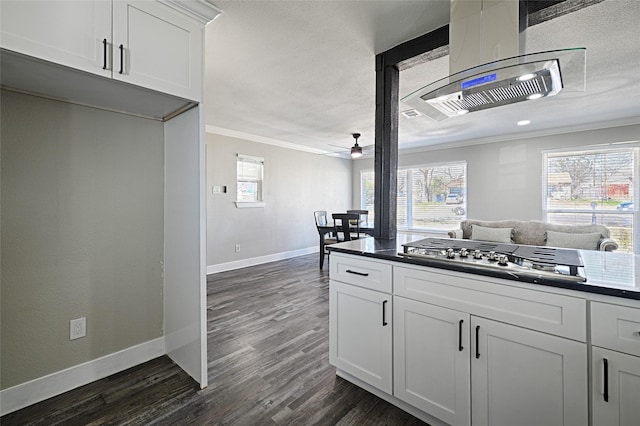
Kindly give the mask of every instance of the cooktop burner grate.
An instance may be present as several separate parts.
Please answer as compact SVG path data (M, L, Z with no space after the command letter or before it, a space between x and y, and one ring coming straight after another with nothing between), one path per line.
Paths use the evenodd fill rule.
M403 245L404 252L399 254L410 257L421 257L446 262L452 262L472 270L491 268L502 269L512 264L521 273L526 269L532 272L548 272L555 276L560 274L584 281L581 271L584 265L578 251L569 249L512 244L459 239L426 238L422 240L409 243ZM480 252L477 258L471 255L461 256L461 250L471 253ZM506 256L506 261L494 262L497 256Z

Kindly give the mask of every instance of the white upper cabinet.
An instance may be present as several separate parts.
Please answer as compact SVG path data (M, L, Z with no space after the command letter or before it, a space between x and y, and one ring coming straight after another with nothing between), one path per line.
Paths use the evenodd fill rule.
M190 99L200 101L202 96L203 58L203 30L200 24L156 2L144 1L117 1L113 2L113 78Z
M87 1L4 1L0 3L2 48L91 73L111 78L191 100L200 101L202 96L204 24L159 2L151 1Z
M110 63L105 64L105 52L109 53L111 42L111 11L112 1L4 1L0 3L0 15L1 43L3 48L92 73L111 77Z

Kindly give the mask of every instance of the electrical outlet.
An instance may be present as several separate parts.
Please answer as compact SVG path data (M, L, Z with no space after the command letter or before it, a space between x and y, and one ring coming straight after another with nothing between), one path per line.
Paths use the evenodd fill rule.
M81 338L86 336L86 317L81 317L81 318L70 320L70 340Z
M240 244L236 244L235 247L235 252L237 253L241 251L241 248Z

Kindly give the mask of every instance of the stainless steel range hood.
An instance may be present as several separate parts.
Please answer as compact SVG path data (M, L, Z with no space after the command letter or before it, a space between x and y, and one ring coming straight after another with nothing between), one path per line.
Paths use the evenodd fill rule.
M524 27L521 17L522 5L518 6L520 2L509 0L451 0L450 46L449 55L452 75L425 86L403 98L402 102L431 118L438 121L472 112L556 95L562 91L585 91L585 68L586 50L582 48L567 49L521 55L524 45Z

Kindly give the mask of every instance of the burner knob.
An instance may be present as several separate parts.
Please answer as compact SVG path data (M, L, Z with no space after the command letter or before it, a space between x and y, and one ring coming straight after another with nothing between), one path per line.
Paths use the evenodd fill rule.
M469 253L468 249L464 248L462 248L459 253L460 257L464 258L468 257Z
M452 248L448 248L446 252L446 254L447 258L451 259L455 258L455 252Z
M488 260L495 261L498 259L498 256L496 252L494 251L490 251L488 255Z
M481 251L476 249L473 253L473 257L476 259L482 259L482 253Z
M498 258L498 264L504 266L508 265L508 256L506 255L500 255Z

